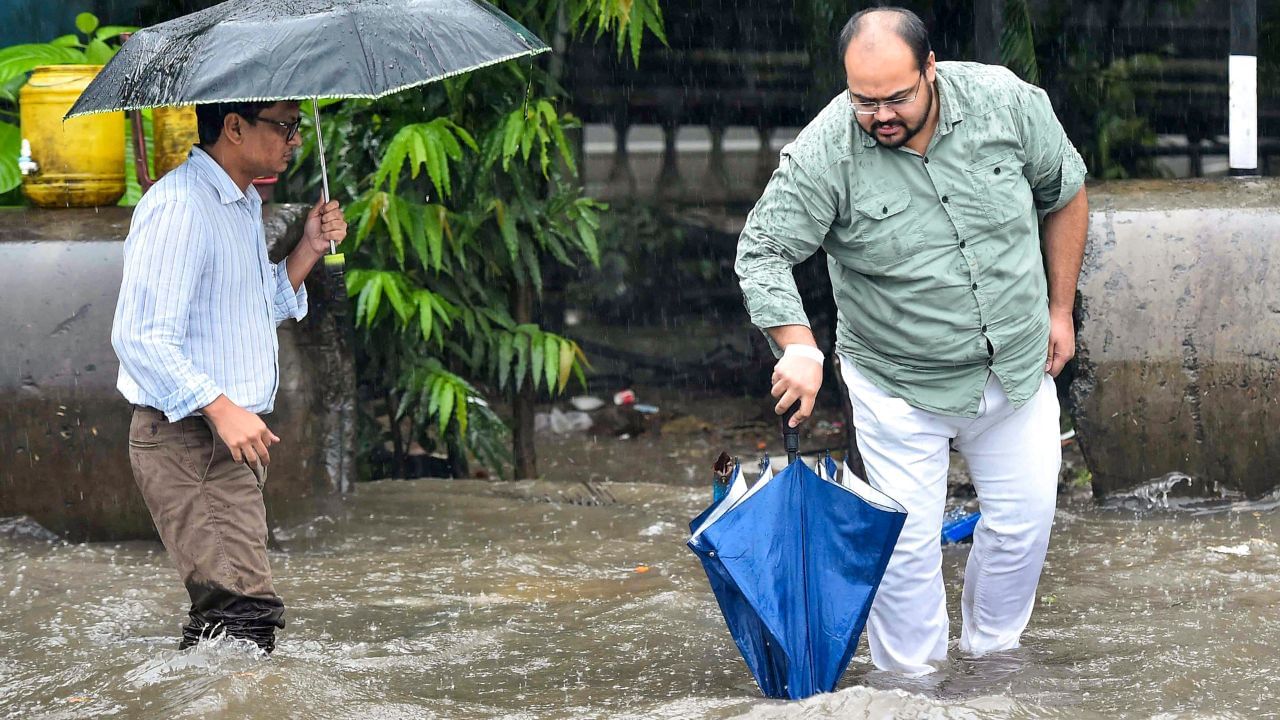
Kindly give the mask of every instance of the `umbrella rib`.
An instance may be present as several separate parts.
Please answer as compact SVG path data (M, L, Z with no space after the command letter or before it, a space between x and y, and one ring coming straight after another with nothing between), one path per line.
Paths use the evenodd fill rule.
M799 483L801 499L799 503L800 517L801 564L803 596L804 596L807 658L805 664L809 677L810 687L817 687L817 682L814 659L813 642L812 611L809 593L809 559L807 536L808 523L805 499L806 489L805 475L800 473ZM803 461L800 462L804 470Z
M375 87L375 80L373 69L371 65L371 59L356 21L356 16L352 13L348 12L347 17L351 25L354 35L359 43L362 55L364 57L366 64L365 68L368 81L366 86L372 91Z

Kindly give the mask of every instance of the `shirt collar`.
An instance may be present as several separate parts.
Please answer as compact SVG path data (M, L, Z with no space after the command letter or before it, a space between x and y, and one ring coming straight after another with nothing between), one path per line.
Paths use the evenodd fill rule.
M939 132L944 135L950 133L956 124L962 121L963 114L956 99L959 95L952 81L948 79L942 67L936 66L937 93L940 105L939 116Z
M949 134L957 123L961 122L963 115L958 105L954 100L956 94L952 82L946 78L941 67L936 67L936 94L939 100L939 121L937 130L940 135ZM877 144L876 140L859 126L853 129L861 137L861 143L864 148L874 148ZM849 107L850 121L857 126L857 119L850 104Z
M241 190L230 177L228 173L208 153L198 146L193 146L188 158L204 176L217 190L221 203L225 205L245 200L252 206L261 204L261 198L255 187L251 184L248 193Z

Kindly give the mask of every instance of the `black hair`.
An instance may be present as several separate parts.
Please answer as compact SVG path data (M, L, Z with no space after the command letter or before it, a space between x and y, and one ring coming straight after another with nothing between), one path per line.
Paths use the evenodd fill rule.
M275 104L274 102L224 102L220 103L200 104L195 107L200 144L206 147L214 145L220 137L226 116L233 113L238 115L251 122L257 119L259 112Z
M838 44L840 62L843 62L848 48L853 39L862 31L867 14L885 12L897 15L898 22L891 26L894 31L910 48L916 60L919 69L923 70L931 50L927 30L921 18L910 10L899 7L887 6L864 9L853 15L840 32Z

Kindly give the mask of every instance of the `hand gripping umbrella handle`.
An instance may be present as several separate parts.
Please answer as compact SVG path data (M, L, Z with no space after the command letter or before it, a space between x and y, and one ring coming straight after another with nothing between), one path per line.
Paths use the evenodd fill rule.
M790 426L790 421L801 405L800 401L796 401L785 413L782 417L781 421L781 425L784 444L788 457L788 464L793 463L799 458L799 428Z
M339 315L344 314L346 305L343 301L346 290L345 275L345 255L336 251L336 246L331 239L331 254L324 257L324 265L332 281L334 287L340 296L335 306ZM319 110L318 98L313 98L313 114L317 145L317 154L320 160L322 180L322 199L326 204L330 199L330 194Z

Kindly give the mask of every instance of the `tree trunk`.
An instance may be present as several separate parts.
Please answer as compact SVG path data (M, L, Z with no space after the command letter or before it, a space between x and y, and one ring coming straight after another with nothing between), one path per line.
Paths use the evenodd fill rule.
M471 476L469 459L465 448L458 435L458 423L456 419L450 420L449 431L446 435L446 441L447 455L453 478L467 478Z
M513 475L515 479L530 479L538 477L534 436L534 422L536 395L532 378L525 377L518 390L513 391L512 401L513 419L512 423L513 461ZM562 4L557 10L556 29L552 39L553 52L549 60L546 89L550 95L551 88L559 86L564 76L563 52L567 41L567 22ZM515 321L519 324L534 322L534 306L535 300L532 285L516 281L511 289L511 304Z
M405 462L408 449L402 435L400 423L397 418L398 403L392 390L388 389L385 395L386 410L389 423L389 431L393 445L393 454L391 472L392 476L397 479L404 479L405 471Z
M531 378L524 378L519 390L514 391L512 404L513 412L513 425L512 430L514 475L514 479L530 479L538 477L534 441L534 431L535 395L534 384ZM533 322L533 290L529 284L517 282L512 289L512 303L514 319L519 324Z

